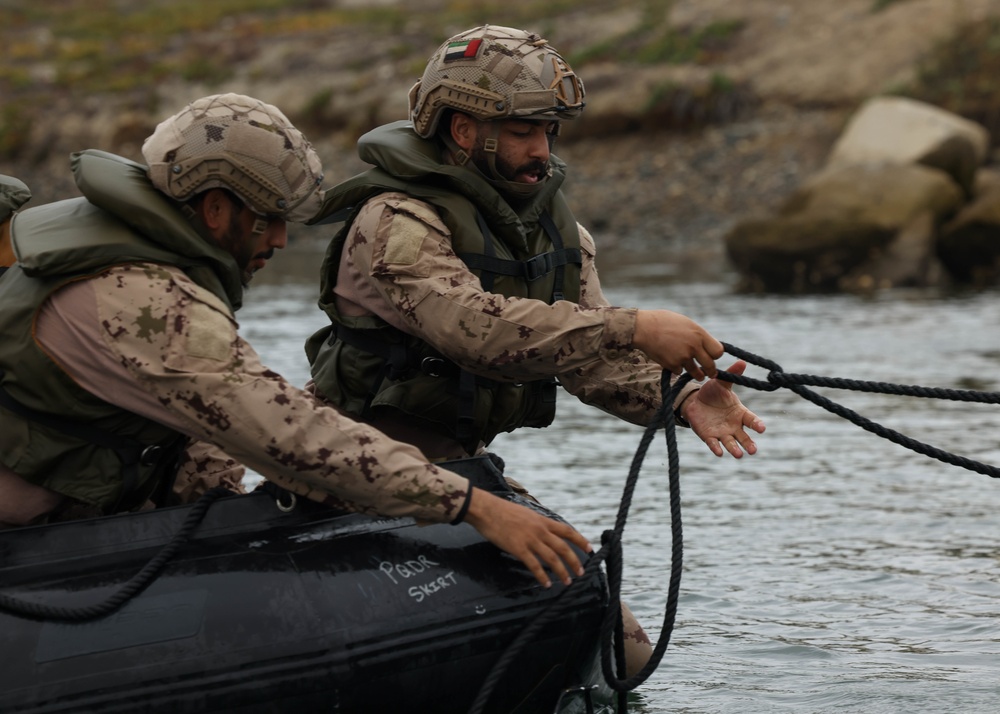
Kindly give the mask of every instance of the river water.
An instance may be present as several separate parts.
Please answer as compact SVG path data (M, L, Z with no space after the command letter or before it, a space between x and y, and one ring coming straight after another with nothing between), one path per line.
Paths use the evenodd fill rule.
M678 431L685 562L677 621L664 662L632 701L629 711L651 713L862 712L995 713L1000 705L1000 484L991 478L936 461L868 433L785 390L769 393L738 387L742 399L768 423L755 457L717 459L689 430ZM1000 391L1000 292L948 296L935 292L896 291L875 296L774 297L734 295L727 272L702 280L673 267L669 257L630 265L601 265L604 290L613 304L674 309L695 318L721 340L777 362L788 372L947 388ZM625 479L642 431L562 395L554 426L500 437L492 446L507 462L509 472L598 545L601 532L613 527ZM315 307L319 250L305 246L285 251L256 280L239 315L242 331L269 365L300 386L308 378L302 341L326 319ZM655 640L659 635L670 569L670 526L665 444L659 436L645 461L626 529L624 597ZM948 451L1000 467L1000 407L819 389L815 390L884 425ZM764 379L766 372L751 366L747 375Z

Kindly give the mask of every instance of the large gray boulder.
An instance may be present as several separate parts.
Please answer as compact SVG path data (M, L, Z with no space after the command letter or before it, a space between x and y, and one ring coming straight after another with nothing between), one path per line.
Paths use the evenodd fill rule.
M984 127L933 105L902 97L881 96L867 100L855 114L834 146L827 161L827 169L874 162L887 162L905 164L919 163L943 170L970 193L976 169L986 161L990 147L990 135Z
M726 237L727 254L741 276L739 288L746 291L759 292L794 293L826 292L839 290L841 277L855 269L869 254L887 247L894 233L875 224L820 216L794 215L777 218L748 219L737 224Z
M727 254L739 273L744 289L789 292L846 290L861 291L901 286L932 286L951 280L983 282L1000 273L1000 176L995 193L986 191L977 179L989 149L989 134L983 127L938 108L902 97L879 97L866 102L848 124L821 171L803 182L773 215L739 222L725 238Z
M785 202L779 210L780 216L806 214L871 223L893 230L900 228L923 210L930 210L939 221L957 210L963 200L963 195L957 184L944 172L923 165L867 162L830 168L806 180Z
M934 255L935 227L961 207L964 193L946 173L923 166L886 163L868 163L831 169L809 179L788 198L775 216L742 221L725 237L727 254L741 276L742 287L747 290L776 292L859 291L903 285L925 285L939 278Z

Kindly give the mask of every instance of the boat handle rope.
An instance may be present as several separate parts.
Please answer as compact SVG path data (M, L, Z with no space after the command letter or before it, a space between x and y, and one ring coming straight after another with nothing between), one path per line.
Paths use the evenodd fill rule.
M0 592L0 610L30 619L71 622L81 622L96 619L111 614L137 595L156 579L164 567L190 538L212 504L220 498L235 495L233 491L222 487L216 487L206 491L191 508L181 526L166 545L137 573L113 593L102 601L87 606L70 607L47 604L16 598Z
M592 576L606 560L609 602L601 628L601 653L602 669L606 682L617 694L617 711L621 714L627 711L626 694L646 681L659 666L673 631L679 596L683 552L678 460L675 424L671 407L680 391L692 378L686 373L670 385L670 372L664 372L661 381L663 395L661 407L643 433L627 477L614 528L602 534L602 547L586 562L585 573ZM671 569L661 635L650 658L640 671L628 678L624 678L623 636L620 603L622 568L621 540L639 473L654 435L663 427L668 453L668 474L671 527ZM717 372L717 379L768 392L784 388L876 435L932 458L995 478L1000 478L1000 468L951 453L919 441L881 425L807 388L814 386L893 395L993 404L1000 404L1000 393L927 387L787 373L776 363L723 341L724 352L769 371L766 381L722 371ZM571 585L510 643L481 687L469 714L480 714L488 703L492 692L512 662L545 625L574 603L567 595L581 578ZM617 672L612 669L611 648L615 650Z

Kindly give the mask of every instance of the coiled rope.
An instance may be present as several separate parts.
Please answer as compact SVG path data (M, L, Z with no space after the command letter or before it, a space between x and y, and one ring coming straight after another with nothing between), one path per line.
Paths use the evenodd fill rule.
M668 388L670 374L665 372L662 378L662 405L644 432L630 467L614 528L602 533L602 546L589 560L585 567L586 575L593 575L606 560L610 603L601 626L601 664L606 683L618 693L617 710L621 714L627 711L626 693L641 685L659 667L673 631L679 595L683 556L678 457L672 406L681 389L692 378L686 373ZM661 635L650 658L640 671L628 679L624 678L623 643L620 602L622 567L621 539L640 469L655 433L664 428L668 454L668 472L672 544L671 569ZM873 393L1000 405L1000 393L946 389L786 373L777 363L723 342L725 352L768 371L766 382L720 370L717 379L768 392L784 388L872 433L931 458L995 478L1000 477L1000 468L951 453L919 441L881 425L811 390L807 386L827 387ZM574 603L565 595L572 590L573 583L509 645L483 684L469 714L481 714L492 692L512 662L545 625ZM612 648L617 659L617 672L612 667Z
M0 610L31 619L71 622L80 622L103 617L115 611L151 584L177 552L190 538L212 504L221 497L234 494L230 490L219 487L206 491L188 512L181 527L164 547L137 573L112 594L102 601L91 605L74 607L51 605L21 599L0 593Z
M682 375L671 387L668 373L664 373L661 383L664 391L661 407L644 431L629 470L614 527L602 533L602 547L589 558L585 566L585 576L595 575L603 562L607 561L607 577L610 597L609 604L601 625L601 662L603 675L611 688L618 692L618 712L627 712L626 694L647 680L658 667L669 643L676 615L681 579L683 548L679 481L679 461L672 405L680 391L691 379L690 375ZM650 658L640 671L626 679L621 679L624 673L624 655L620 600L622 576L622 537L641 467L655 434L661 427L665 429L667 443L671 525L671 570L661 635ZM470 709L470 714L481 714L500 680L525 646L533 640L544 626L574 604L573 599L567 596L574 584L585 578L579 578L569 586L511 642L481 686L480 690ZM617 672L612 667L612 648L618 665Z

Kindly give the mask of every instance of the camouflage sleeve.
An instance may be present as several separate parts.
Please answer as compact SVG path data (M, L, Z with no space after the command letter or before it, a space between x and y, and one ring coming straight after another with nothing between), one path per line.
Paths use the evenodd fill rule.
M662 369L637 350L627 350L617 361L602 360L560 376L560 381L564 388L585 403L592 405L632 423L644 426L650 422L662 403L661 392ZM610 305L602 291L596 265L596 245L590 233L583 226L579 226L583 256L580 303L588 307L605 307ZM688 396L700 388L697 383L689 382L681 391L674 404L676 410Z
M179 270L151 265L119 266L88 282L94 288L101 339L129 381L154 397L146 417L174 425L192 437L209 442L260 474L297 494L344 509L387 516L410 516L432 522L450 522L459 515L470 491L467 479L429 464L415 448L392 440L372 428L356 423L294 386L261 364L258 354L239 336L231 311L217 298L194 284Z
M174 499L180 503L191 503L211 488L222 487L238 493L245 492L242 482L245 472L245 467L213 444L202 441L194 441L188 446L183 455L172 490Z
M566 300L552 305L539 301L484 292L478 279L454 253L448 230L429 205L394 192L373 198L361 209L348 237L347 254L356 278L365 281L377 299L366 301L365 307L403 331L422 337L464 368L490 378L514 382L560 375L602 361L616 362L631 347L636 310L604 306L586 307ZM364 296L365 291L356 287L355 292Z
M595 247L591 235L580 227L584 254L580 303L563 301L550 305L538 300L506 297L483 291L480 281L453 251L449 232L431 206L401 194L388 192L369 201L358 214L347 240L349 279L366 281L364 285L353 285L353 295L376 295L378 299L367 299L364 306L403 331L420 336L464 368L490 378L518 382L555 375L579 399L636 424L647 424L660 405L660 368L631 347L636 309L611 307L601 290L594 262Z

